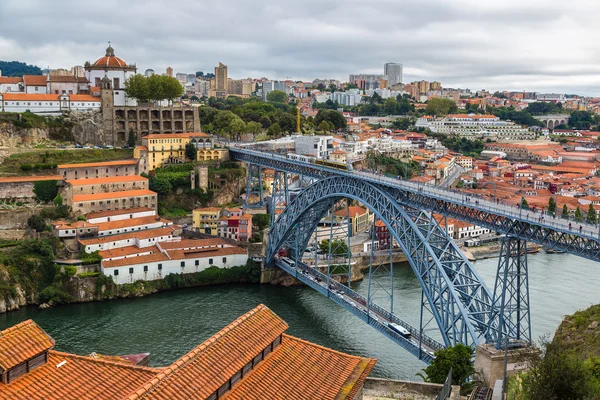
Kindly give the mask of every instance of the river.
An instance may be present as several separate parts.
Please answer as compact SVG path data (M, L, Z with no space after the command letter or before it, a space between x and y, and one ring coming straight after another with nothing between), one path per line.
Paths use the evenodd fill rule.
M0 330L29 318L33 319L56 339L56 349L81 354L95 352L105 354L122 354L150 352L152 365L164 365L170 363L229 323L234 319L260 303L266 304L289 324L289 334L348 353L378 358L378 363L372 375L400 379L419 379L414 376L426 365L334 303L307 287L286 288L268 285L223 285L165 292L142 298L68 305L46 310L31 307L0 315ZM565 315L600 302L600 264L567 254L541 254L529 255L530 283L533 335L536 339L543 335L552 335ZM417 327L419 318L420 287L408 264L399 264L394 267L396 313ZM493 288L497 259L476 261L475 266L489 286ZM367 281L354 284L355 289L364 294L367 290ZM433 330L429 334L438 338L440 333Z

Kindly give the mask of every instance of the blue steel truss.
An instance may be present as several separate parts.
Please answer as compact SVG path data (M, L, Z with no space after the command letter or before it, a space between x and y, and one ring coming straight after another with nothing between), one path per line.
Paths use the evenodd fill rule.
M304 190L279 216L270 230L266 264L273 264L280 248L286 248L296 263L301 261L302 254L316 225L329 209L332 201L348 198L359 201L371 210L385 225L395 240L399 243L422 287L445 344L452 345L459 343L474 345L481 343L486 337L496 338L497 316L492 306L492 295L464 255L429 213L412 209L407 210L391 196L380 188L362 179L345 176L332 176L318 181Z
M264 197L261 166L257 164L248 164L248 173L247 182L245 203L244 204L245 208L260 208L264 207Z
M394 199L403 206L436 213L462 220L495 231L548 247L563 251L596 261L600 261L600 235L598 231L592 234L588 228L582 232L568 227L568 223L558 220L539 221L537 216L496 204L490 201L479 200L476 202L458 193L435 187L428 187L414 183L406 182L355 171L350 172L288 159L284 156L237 148L230 148L231 159L257 164L264 167L319 179L335 176L354 177L371 184Z

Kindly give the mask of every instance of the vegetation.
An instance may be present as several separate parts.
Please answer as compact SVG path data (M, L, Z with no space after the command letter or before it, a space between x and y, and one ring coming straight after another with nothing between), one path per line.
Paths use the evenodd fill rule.
M491 110L492 114L498 117L503 120L509 120L517 124L529 126L543 126L543 123L533 117L527 109L520 111L516 111L513 106L508 107L492 107Z
M550 213L554 214L556 211L556 203L554 197L550 197L549 200L548 204L548 208L547 208Z
M38 181L34 182L33 192L34 192L38 200L44 202L48 202L54 200L57 196L59 188L57 180L49 180L45 181Z
M475 372L474 366L472 361L474 349L461 343L456 345L435 351L435 357L431 364L423 370L425 376L418 374L427 382L436 383L440 384L444 383L451 368L452 370L452 384L464 386L468 378L472 376Z
M339 257L348 257L348 246L345 240L339 239L334 239L331 243L331 247L329 239L327 239L320 242L319 245L320 250L327 254L330 254L330 249L332 255Z
M533 102L528 104L527 111L532 115L537 115L556 114L563 113L562 104L557 102L557 104L550 102Z
M484 143L480 140L473 140L467 139L463 137L461 138L454 136L448 136L444 134L439 133L427 132L428 136L434 137L441 141L443 145L453 151L461 153L468 156L478 157L484 149Z
M597 216L596 212L592 203L590 203L588 209L586 217L586 221L590 223L595 224L597 221Z
M78 149L76 150L54 150L36 151L20 153L15 153L4 159L0 166L0 173L7 173L12 174L18 172L24 175L29 174L38 167L38 169L45 169L49 165L55 168L57 164L110 161L131 158L132 154L132 149ZM22 168L23 165L28 165L31 167Z
M575 219L577 222L581 222L583 219L583 215L581 210L579 206L580 205L578 205L575 211L575 216L574 214Z
M47 222L50 221L69 217L70 214L69 207L62 204L51 208L45 208L38 214L33 215L29 217L27 223L30 228L36 230L37 232L41 232L49 229Z
M568 208L566 204L564 204L562 210L562 214L560 215L564 218L568 218L569 216L569 212Z
M128 135L128 145L131 149L132 148L136 146L136 136L132 128L130 128Z
M268 214L253 214L252 218L252 222L253 226L257 228L257 230L263 230L267 227L268 227L270 220L270 215Z
M154 75L147 77L140 74L136 74L129 78L125 83L125 91L128 97L134 98L141 102L153 101L172 100L179 98L185 93L183 88L177 79L168 76Z
M444 116L457 111L457 107L456 102L450 99L434 98L428 101L426 108L427 115Z
M334 110L320 109L315 117L314 124L318 126L323 122L325 122L332 128L334 128L330 130L336 130L345 129L347 124L346 125L346 120L342 114Z
M38 67L33 65L29 65L23 62L15 61L0 61L0 69L2 72L2 76L11 77L21 77L24 75L42 75L42 70Z
M27 111L23 113L0 113L0 122L5 122L13 124L16 128L29 129L35 128L42 129L47 129L49 138L53 140L64 141L73 141L72 128L74 127L74 123L63 116L41 116Z
M188 160L192 161L196 161L197 155L197 150L195 146L191 143L187 143L185 146L185 155Z
M408 163L401 161L401 160L383 155L376 154L375 152L368 152L366 160L366 168L373 170L381 170L384 174L396 177L398 176L409 179L414 176L418 175L419 167L418 163L412 161Z
M267 99L269 102L282 103L288 103L289 97L285 92L278 90L273 90L267 94Z
M528 202L527 201L525 197L523 197L521 198L520 207L521 209L525 209L528 210L529 208Z

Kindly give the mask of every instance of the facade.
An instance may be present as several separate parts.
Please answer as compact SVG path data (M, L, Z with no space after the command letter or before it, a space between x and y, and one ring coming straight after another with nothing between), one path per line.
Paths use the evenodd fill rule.
M144 366L125 356L108 356L92 353L89 357L54 351L55 340L30 319L0 331L0 348L13 351L0 353L0 397L8 399L19 398L53 400L68 398L84 400L106 398L117 399L162 400L178 398L195 400L240 399L254 400L263 399L284 399L361 400L364 382L377 362L373 359L353 356L326 348L286 334L288 325L271 310L261 304L240 317L169 365L159 368ZM297 384L299 378L309 384ZM165 334L164 341L170 340Z
M193 229L201 233L208 234L216 236L218 235L218 221L222 214L222 208L216 207L209 207L205 208L199 208L193 210Z
M275 90L281 91L285 92L289 94L289 90L285 82L277 81L264 81L262 84L262 98L265 102L269 93Z
M219 65L215 67L214 73L215 77L211 82L211 87L208 96L210 97L223 98L227 98L228 80L228 66L220 62L219 61Z
M70 95L77 94L88 94L90 90L89 87L89 82L86 77L73 75L54 75L50 74L47 78L47 85L48 93L53 94L61 94L65 93Z
M387 62L384 66L384 74L387 78L389 85L392 86L398 85L402 83L403 65L398 63Z
M467 114L451 114L443 118L420 118L417 122L417 126L421 127L428 128L433 132L473 139L478 138L502 141L525 140L530 140L535 139L536 133L526 128L508 121L502 121L497 117L493 115Z
M23 92L23 81L22 77L4 77L0 76L0 93L15 92Z
M7 92L9 93L0 93L0 112L10 112L21 113L27 111L37 114L59 114L70 111L97 111L101 109L101 102L100 98L85 94L32 94Z
M298 136L294 138L296 154L310 156L322 159L329 159L329 155L333 150L333 136Z
M224 216L220 217L218 221L218 235L221 237L235 240L241 242L248 242L252 235L252 216L248 214L244 214L240 216L236 215Z
M98 251L125 248L123 247L134 246L141 248L154 246L159 242L177 241L181 239L174 234L175 230L173 226L137 232L132 232L116 234L108 236L85 239L79 239L78 242L81 248L87 253L91 253Z
M154 209L143 207L138 208L134 208L128 209L126 213L122 210L114 210L108 211L94 212L86 214L87 221L90 223L98 223L121 220L151 216L156 216L156 210Z
M81 214L100 211L146 207L155 209L157 206L157 193L146 189L139 190L132 190L116 192L81 195L73 195L71 200L73 212Z
M23 78L24 89L25 93L30 94L44 94L49 93L47 87L47 77L42 75L24 75Z
M339 91L334 92L330 95L330 99L335 102L337 101L340 104L346 106L354 106L360 104L362 97L360 89L350 89L344 92L337 92Z
M123 60L115 55L114 49L109 45L106 50L105 56L101 57L92 64L88 61L84 66L86 77L90 84L92 86L110 90L111 94L112 105L117 106L133 106L137 105L137 100L128 98L125 94L125 82L136 73L137 69L135 64L128 64Z
M374 231L375 239L379 245L379 250L384 250L390 248L391 240L391 235L384 222L378 219L375 223L375 233Z
M137 160L134 159L130 160L123 160L102 162L71 164L62 164L57 166L58 175L62 176L66 180L97 178L110 177L129 176L138 175Z
M345 219L348 214L351 221L352 229L352 236L356 235L360 233L364 232L371 227L372 221L372 215L365 208L357 206L350 206L347 211L345 207L335 212L334 214L337 220L341 220Z
M32 200L36 198L36 196L33 190L36 181L57 181L57 183L61 182L64 179L58 175L45 175L43 176L22 176L0 177L0 199L9 199Z
M104 194L118 192L130 192L138 190L148 190L148 179L141 176L133 175L127 176L116 176L96 178L78 179L74 179L66 180L62 193L66 205L73 207L74 211L78 207L73 199L77 198L81 199L80 195L85 195ZM124 203L130 206L130 203L126 202Z

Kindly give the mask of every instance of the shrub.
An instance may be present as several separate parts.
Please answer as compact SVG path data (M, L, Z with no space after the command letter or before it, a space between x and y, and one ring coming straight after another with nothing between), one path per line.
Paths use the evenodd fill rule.
M77 276L81 278L99 277L101 273L99 272L89 271L91 272L86 272L78 274Z
M34 182L34 186L33 190L38 200L45 202L51 201L57 196L59 187L58 185L58 181L54 180L48 180L46 181L38 181Z
M66 265L62 268L64 269L64 274L66 277L70 277L75 275L77 272L77 268L74 266L70 265Z
M33 170L33 165L31 164L21 164L20 167L21 170L24 171L29 171Z
M42 232L46 229L46 225L45 221L43 217L39 215L32 215L32 216L28 218L27 223L30 228L38 232Z

